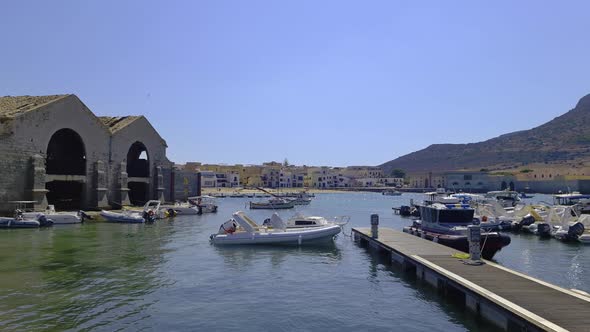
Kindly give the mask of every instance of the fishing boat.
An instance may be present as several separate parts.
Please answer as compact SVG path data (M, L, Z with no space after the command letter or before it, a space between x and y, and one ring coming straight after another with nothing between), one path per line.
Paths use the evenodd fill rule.
M302 245L319 243L328 241L332 241L335 236L341 232L341 226L337 225L329 225L314 227L292 228L288 228L286 224L275 212L270 219L269 226L260 226L243 212L239 211L233 214L231 219L220 226L218 233L210 235L210 239L213 244L220 245L255 244L285 244Z
M254 202L250 201L249 204L250 209L288 209L293 208L295 204L291 201L281 198L275 197L273 198L268 199L270 200L259 202Z
M134 210L124 210L120 212L115 212L103 210L101 211L100 215L108 221L110 222L125 223L137 223L154 222L156 219L160 211L160 200L150 200L144 205L144 209L142 211Z
M403 231L465 252L469 252L469 245L467 237L468 226L474 224L474 209L467 204L450 204L435 203L428 205L423 205L419 206L420 210L421 220L414 222L412 226L404 227ZM495 232L490 232L482 230L480 243L482 256L486 259L492 259L497 252L510 243L510 237L506 235Z

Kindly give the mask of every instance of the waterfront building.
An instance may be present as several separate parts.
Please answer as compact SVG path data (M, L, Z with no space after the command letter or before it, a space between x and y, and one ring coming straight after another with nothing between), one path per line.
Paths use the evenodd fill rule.
M174 194L172 180L173 164L166 157L166 142L144 116L98 117L74 94L44 96L12 96L0 97L0 176L0 202L20 200L33 200L37 202L36 208L44 209L50 203L61 209L107 208L111 203L124 204L145 202L149 199L171 199ZM5 211L11 208L3 205L0 209Z

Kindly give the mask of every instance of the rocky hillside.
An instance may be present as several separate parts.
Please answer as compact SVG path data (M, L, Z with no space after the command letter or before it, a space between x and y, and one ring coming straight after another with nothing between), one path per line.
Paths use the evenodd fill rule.
M466 144L434 144L422 150L405 155L381 165L387 175L394 169L402 169L408 172L431 171L443 171L465 169L478 170L482 168L491 169L500 169L532 163L543 162L558 162L572 160L590 160L590 94L580 100L574 109L536 128L506 134L483 142Z

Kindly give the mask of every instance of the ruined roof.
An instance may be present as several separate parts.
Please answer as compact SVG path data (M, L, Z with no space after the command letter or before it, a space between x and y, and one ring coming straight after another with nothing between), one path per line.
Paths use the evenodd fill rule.
M69 96L69 94L64 94L60 95L34 96L8 96L0 97L0 118L13 118L44 105L48 104L64 97Z
M106 125L109 129L113 133L125 127L141 117L142 116L125 116L115 117L105 116L102 116L98 117L102 123Z

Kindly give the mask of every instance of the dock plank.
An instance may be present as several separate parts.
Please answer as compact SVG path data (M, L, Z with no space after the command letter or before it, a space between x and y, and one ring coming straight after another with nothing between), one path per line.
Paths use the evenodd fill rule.
M386 228L380 228L377 242L381 245L409 258L425 262L447 276L459 276L455 282L463 283L463 287L477 291L482 289L494 295L489 298L495 302L502 302L502 308L521 308L547 321L549 326L553 324L564 329L572 331L590 331L590 298L507 269L491 262L477 266L464 264L460 259L455 258L451 255L460 251L406 233ZM354 228L353 231L370 237L370 228Z

